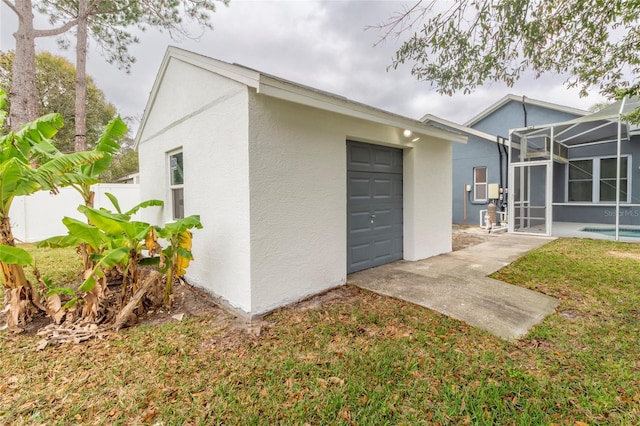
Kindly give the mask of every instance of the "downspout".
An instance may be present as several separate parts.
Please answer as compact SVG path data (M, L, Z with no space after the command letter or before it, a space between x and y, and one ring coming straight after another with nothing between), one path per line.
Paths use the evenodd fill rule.
M499 155L499 185L500 191L503 187L503 160L502 151L500 147L500 136L496 136L496 143ZM499 193L500 200L499 198L498 206L500 210L502 210L503 198Z
M504 156L504 160L505 168L504 166L505 175L503 180L502 173L502 166L500 172L500 189L506 189L506 191L503 191L503 206L507 204L506 202L508 196L509 176L509 150L505 144L506 138L497 135L498 149L503 151ZM506 185L502 186L505 181ZM500 163L502 164L502 159Z
M524 95L523 94L522 101L522 105L524 113L524 126L525 128L528 127L527 111L526 106L525 99L526 99Z
M500 188L502 188L503 184L503 162L502 151L500 147L500 136L496 136L496 142L499 155L499 173L500 179L499 177Z
M509 174L509 152L507 147L504 143L506 139L504 138L502 138L502 147L504 151L506 163L506 180L507 184L506 187L508 190Z

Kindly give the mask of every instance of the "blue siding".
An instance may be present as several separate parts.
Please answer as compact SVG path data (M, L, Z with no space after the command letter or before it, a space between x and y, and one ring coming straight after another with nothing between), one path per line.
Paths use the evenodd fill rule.
M473 168L481 166L487 167L488 183L499 183L499 154L495 143L469 134L467 145L453 144L453 223L463 224L464 185L473 184ZM508 137L509 129L520 128L525 126L524 110L520 101L510 101L471 127L493 136ZM615 207L595 204L583 205L554 205L553 210L553 221L560 221L611 224L615 223ZM632 204L640 204L640 136L636 136L631 141L622 142L622 154L630 156L631 174L630 187ZM527 104L527 125L542 125L562 122L576 118L577 115L553 109ZM616 156L616 143L569 148L569 159L604 157ZM567 165L554 162L553 203L566 203L567 177ZM620 214L620 224L640 225L640 207L626 206L623 203ZM473 203L471 192L467 196L467 224L479 225L479 211L487 208L487 203ZM540 188L531 194L532 201L541 202L540 195L544 194L543 177L539 177L538 181ZM503 180L505 186L508 185L506 171Z
M453 149L453 223L464 224L464 198L467 198L467 224L479 225L479 211L487 208L488 202L473 202L473 192L464 192L464 185L473 185L474 181L473 171L475 167L487 167L487 184L499 183L499 156L496 143L485 140L469 134L467 145L454 144ZM506 187L506 173L503 178ZM502 164L507 164L505 159Z
M506 104L492 114L470 127L489 134L507 137L509 129L525 127L524 118L524 111L521 102L511 101ZM526 104L527 116L527 126L540 125L561 122L573 119L578 117L577 115L555 110L544 108L538 106Z
M453 144L453 223L460 224L464 223L464 198L463 189L465 184L473 184L473 167L487 166L488 184L500 182L499 155L496 143L473 135L468 135L468 141L466 145L460 144ZM524 112L521 101L511 101L471 127L494 136L500 136L507 138L510 129L524 127ZM577 117L577 115L527 104L527 125L536 125L566 121ZM467 224L479 225L479 211L487 208L488 203L476 203L472 202L473 194L469 193L467 197ZM507 175L508 164L506 158L503 154L503 186L508 186Z

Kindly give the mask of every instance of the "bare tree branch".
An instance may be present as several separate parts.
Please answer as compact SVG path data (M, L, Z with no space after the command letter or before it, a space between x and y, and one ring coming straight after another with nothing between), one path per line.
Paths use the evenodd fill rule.
M34 30L34 38L54 36L64 33L78 24L78 19L74 19L67 22L63 25L57 28L44 30L40 30L38 29Z
M2 0L2 2L8 6L21 20L22 16L17 9L13 3L7 0Z

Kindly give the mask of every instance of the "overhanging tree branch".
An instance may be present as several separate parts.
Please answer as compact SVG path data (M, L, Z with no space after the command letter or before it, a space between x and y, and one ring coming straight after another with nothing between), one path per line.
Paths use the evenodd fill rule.
M10 8L21 20L22 16L18 10L13 3L7 0L2 0L2 2Z
M62 34L66 32L70 29L77 25L78 21L77 19L72 19L61 26L57 28L44 30L38 29L34 30L34 37L36 38L54 36Z
M393 34L409 33L409 37L397 52L391 66L395 68L404 63L412 63L412 73L419 79L431 82L441 94L449 94L461 90L468 92L489 81L499 81L512 85L527 70L532 70L537 76L551 72L567 76L566 85L578 87L583 95L595 87L608 97L614 97L618 88L637 86L640 67L640 3L636 0L621 0L613 2L598 0L456 0L448 4L432 0L427 4L420 2L398 14L392 15L386 24L376 26L381 32L383 40Z

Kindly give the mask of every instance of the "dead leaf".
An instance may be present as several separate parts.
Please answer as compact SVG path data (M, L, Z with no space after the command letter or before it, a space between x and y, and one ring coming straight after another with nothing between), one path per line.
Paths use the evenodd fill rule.
M48 345L48 341L47 339L43 339L39 341L36 347L36 351L40 351L44 350L47 346Z
M352 418L349 407L347 406L348 407L343 407L340 414L341 417L351 423Z
M152 225L145 240L146 247L149 252L149 257L152 257L156 255L161 252L162 247L158 244L155 229Z
M316 378L316 379L318 383L321 387L326 389L327 387L327 381L321 378Z
M575 424L575 426L590 426L589 424L581 421L576 421Z
M147 413L143 420L143 422L147 423L151 421L156 415L155 409L154 411L149 411L151 412Z
M173 315L172 318L178 321L182 321L183 319L185 314L184 313L180 313L180 314Z
M346 382L342 379L334 376L332 376L327 379L327 382L329 382L343 386L345 383Z
M60 324L65 315L65 313L62 307L60 296L57 294L52 295L46 298L46 310L48 315L51 316L56 324Z

